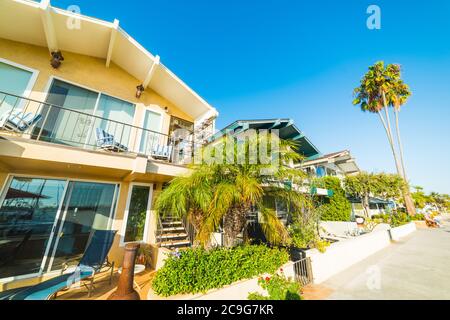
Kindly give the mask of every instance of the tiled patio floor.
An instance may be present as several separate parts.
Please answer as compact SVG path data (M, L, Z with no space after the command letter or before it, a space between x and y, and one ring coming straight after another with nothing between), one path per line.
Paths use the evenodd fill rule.
M83 286L79 288L72 288L67 291L63 291L58 294L56 300L106 300L111 293L115 291L119 277L119 275L116 271L113 276L111 286L109 283L109 275L101 275L96 278L95 285L95 289L90 299L88 296L87 289ZM150 287L151 279L156 272L149 270L141 274L135 276L135 282L139 285L141 289L139 290L135 287L139 294L142 300L146 300Z

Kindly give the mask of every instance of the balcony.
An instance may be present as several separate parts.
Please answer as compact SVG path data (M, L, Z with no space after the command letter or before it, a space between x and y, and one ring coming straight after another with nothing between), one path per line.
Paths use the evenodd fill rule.
M187 132L170 136L166 134L135 126L125 123L82 112L0 91L0 133L12 134L27 139L88 150L120 155L134 155L145 156L152 160L179 165L185 165L191 162L194 149L193 133Z

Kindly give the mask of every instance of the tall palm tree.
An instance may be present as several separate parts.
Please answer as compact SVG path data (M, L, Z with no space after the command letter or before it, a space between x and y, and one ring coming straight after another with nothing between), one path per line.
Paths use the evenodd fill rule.
M362 111L367 111L373 113L377 113L384 127L393 156L398 174L407 182L407 178L403 158L403 149L401 145L400 131L398 123L398 113L400 106L404 104L411 93L407 85L402 82L400 75L400 66L392 64L386 66L382 61L374 64L363 77L359 86L354 91L355 98L353 102L354 105L359 105ZM397 154L394 141L389 114L389 109L390 105L394 107L396 122L397 141L401 150L400 160ZM410 215L415 215L415 208L410 194L409 187L406 186L404 192L404 199L407 210Z
M237 242L238 235L242 233L246 234L247 220L247 215L252 209L256 209L260 215L261 227L268 241L275 244L289 243L289 236L286 228L278 218L274 209L266 205L264 199L269 196L273 196L278 199L284 201L293 212L300 213L308 200L306 196L285 185L300 184L305 174L286 165L293 161L297 161L301 159L300 155L295 151L296 147L292 142L280 140L280 146L276 150L269 147L269 152L278 156L280 165L264 164L259 160L253 164L248 161L252 149L248 141L244 143L244 148L234 139L226 139L223 144L231 143L234 150L234 163L216 163L208 164L204 162L192 166L192 171L191 175L175 178L162 192L156 202L156 211L163 216L168 214L179 217L187 217L198 231L196 239L201 245L207 245L211 238L211 234L217 231L219 226L223 226L225 245L229 247L234 246ZM245 153L245 163L237 161L237 154L238 150ZM261 140L257 138L258 147L262 144ZM272 175L266 175L269 168ZM225 145L223 153L228 149Z
M405 84L401 78L401 70L400 65L392 64L387 67L387 69L392 80L391 85L391 90L388 91L388 103L394 110L396 129L397 142L399 147L400 155L400 159L404 177L407 181L406 169L404 159L403 147L401 139L400 129L399 124L399 113L402 106L406 103L408 99L411 95L411 92L408 85Z

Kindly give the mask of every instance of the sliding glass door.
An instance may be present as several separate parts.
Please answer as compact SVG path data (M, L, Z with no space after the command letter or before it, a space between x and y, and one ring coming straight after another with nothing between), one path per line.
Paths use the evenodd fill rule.
M54 222L61 202L63 198L66 185L66 181L60 180L33 178L13 177L0 205L0 279L15 276L38 273L40 269L51 234Z
M40 137L40 140L49 141L57 143L78 146L83 146L88 136L93 120L92 116L97 102L98 94L92 91L65 83L59 80L54 80L48 94L46 101L49 105L44 107L41 113L45 119ZM35 131L41 131L40 126L38 124ZM62 108L54 107L50 105L64 107Z
M129 143L135 110L135 106L128 102L103 94L101 94L99 99L98 106L96 109L95 115L103 119L95 118L95 123L94 128L100 128L114 136L116 142L128 147ZM91 139L90 144L95 143L93 139L95 139L95 134L92 134L90 138Z
M57 270L61 269L62 263L68 260L78 260L82 257L93 230L108 230L111 224L111 215L112 215L116 186L113 184L108 184L84 182L69 182L68 189L63 206L62 213L57 221L56 232L50 251L51 258L48 262L48 271Z
M34 274L61 269L61 264L69 259L76 263L83 254L94 230L109 230L112 225L112 218L118 192L118 185L114 184L24 177L12 177L0 201L0 279Z
M135 110L134 104L94 91L71 84L65 82L57 79L53 79L46 101L47 105L42 109L41 113L43 117L42 121L36 125L33 135L41 140L81 147L87 147L94 148L96 144L96 129L100 128L113 135L115 141L127 146L129 142L131 127L133 121Z

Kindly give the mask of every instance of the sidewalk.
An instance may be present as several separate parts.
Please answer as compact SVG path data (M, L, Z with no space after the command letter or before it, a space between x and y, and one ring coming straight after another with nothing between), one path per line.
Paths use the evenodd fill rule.
M305 299L353 299L400 299L404 300L417 299L450 299L450 222L448 215L442 229L419 229L413 234L401 242L396 243L329 279L320 285L305 288Z

